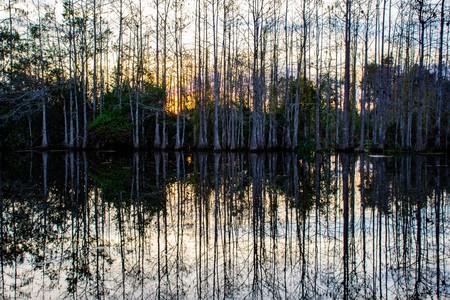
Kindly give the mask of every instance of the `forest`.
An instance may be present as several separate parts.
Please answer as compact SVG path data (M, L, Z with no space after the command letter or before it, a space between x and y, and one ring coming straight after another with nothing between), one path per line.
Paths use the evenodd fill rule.
M0 16L0 149L182 149L240 150L350 151L355 150L444 151L449 149L450 124L449 119L450 104L449 41L450 8L444 0L220 0L130 0L69 0L57 1L35 0L1 0Z

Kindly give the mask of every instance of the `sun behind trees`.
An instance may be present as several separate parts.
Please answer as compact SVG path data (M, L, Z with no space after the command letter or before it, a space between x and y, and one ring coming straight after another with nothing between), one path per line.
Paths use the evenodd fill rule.
M208 149L221 150L317 150L388 149L421 151L448 149L450 96L449 63L449 7L444 0L364 0L356 1L226 0L218 1L198 0L186 1L174 0L134 1L112 0L50 2L45 0L16 2L8 0L1 15L0 40L0 147L5 148L66 148L75 149L98 148Z

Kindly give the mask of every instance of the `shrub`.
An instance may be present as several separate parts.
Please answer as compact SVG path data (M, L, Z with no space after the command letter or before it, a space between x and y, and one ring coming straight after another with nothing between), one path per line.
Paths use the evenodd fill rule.
M89 128L90 142L97 147L101 148L115 146L131 145L132 139L132 124L123 111L119 109L115 109L104 112L89 124Z

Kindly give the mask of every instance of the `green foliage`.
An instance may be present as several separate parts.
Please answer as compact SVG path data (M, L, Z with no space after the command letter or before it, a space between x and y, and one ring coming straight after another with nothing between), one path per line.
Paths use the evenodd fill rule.
M136 169L134 169L133 162L127 155L123 156L121 153L100 153L101 161L95 161L95 163L90 165L89 174L97 186L101 188L103 197L105 201L119 207L128 207L133 203L134 195L131 188ZM162 181L157 183L152 181L146 181L145 185L145 192L140 194L139 202L142 204L143 211L153 214L157 213L165 208L165 201ZM153 169L149 169L147 174L152 180L156 179ZM171 177L168 174L167 182L176 182L176 178Z
M101 165L92 170L89 174L100 187L101 187L107 201L115 202L116 201L125 201L130 199L128 194L130 184L130 180L133 176L133 170L126 164L127 168L119 159L118 163Z
M152 83L147 83L144 87L144 91L141 95L141 103L145 105L149 105L154 106L158 108L162 108L165 102L166 98L166 90L162 86L158 86Z
M4 60L5 59L9 56L11 48L11 46L14 51L20 41L20 37L17 31L15 30L14 29L11 33L9 30L6 26L2 26L4 27L0 27L0 60Z
M27 129L27 125L24 121L16 123L8 122L4 122L0 127L0 137L2 141L4 141L5 146L9 147L13 146L16 148L26 148L30 143Z
M109 93L104 94L103 99L103 106L105 110L113 110L118 104L118 98L116 94L114 93L109 92Z
M304 141L300 141L298 148L298 152L304 155L312 154L314 152L315 148L315 143L314 139L310 138L308 138L308 139Z
M122 110L118 109L114 109L106 111L99 116L90 123L88 127L89 128L90 140L95 141L98 144L94 146L104 147L127 144L131 143L132 135L131 128L132 130L132 124L130 120L128 120L125 114Z

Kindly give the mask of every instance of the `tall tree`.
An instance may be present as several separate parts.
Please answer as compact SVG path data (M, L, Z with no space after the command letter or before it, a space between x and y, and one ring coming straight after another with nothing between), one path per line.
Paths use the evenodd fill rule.
M196 146L200 149L206 148L207 144L206 129L206 106L205 89L204 80L206 83L206 78L204 79L204 73L203 75L204 67L204 54L202 50L203 45L203 41L202 36L206 36L206 34L203 35L202 24L202 5L201 0L196 0L196 13L195 17L196 23L195 29L196 37L196 54L195 52L197 66L196 83L196 94L198 114L198 141Z
M323 30L322 24L319 23L323 16L319 16L319 3L316 3L315 17L316 27L316 31L315 35L316 41L316 54L315 58L316 62L316 83L315 106L314 120L315 138L315 150L320 152L321 148L320 129L321 129L320 118L321 117L320 110L321 100L320 89L320 81L322 66L322 51L323 53L322 44L322 39L321 37Z
M156 68L155 72L156 80L156 86L159 87L160 85L160 51L159 47L160 35L159 29L160 31L160 10L159 12L160 6L160 0L156 0L155 2L156 14L156 19L155 26L156 34L155 38L156 48L155 50L156 54ZM158 149L161 147L161 143L159 123L159 113L160 111L159 106L158 104L155 113L155 129L154 148Z
M44 31L42 27L41 8L41 4L39 0L37 2L38 24L37 23L38 28L37 32L39 57L40 70L39 79L40 83L40 87L42 90L41 96L42 106L42 137L41 148L45 149L48 147L47 126L47 98L48 98L46 89L47 91L45 80L45 64L43 46L42 40ZM12 62L12 55L11 58Z
M291 46L292 46L289 39L289 24L288 26L289 1L285 1L284 24L284 33L285 55L285 79L284 104L285 114L284 119L285 117L285 125L283 129L284 133L284 147L288 149L292 148L291 127L291 94L289 89L291 77L290 74L290 68L289 64L290 60L290 55L289 57ZM296 69L299 70L299 67Z
M443 77L443 47L444 37L445 15L445 0L441 0L440 23L439 41L438 68L437 91L437 96L436 119L436 123L435 140L434 145L437 150L441 147L441 121L442 107L443 91L442 87Z
M119 107L123 106L122 105L122 72L123 65L122 61L123 49L123 18L124 20L123 13L123 0L119 0L119 23L118 40L117 55L116 76L116 84L117 94L119 102Z
M92 36L93 42L93 48L92 52L93 60L92 65L93 63L92 78L92 105L93 109L92 114L92 116L94 119L97 113L98 98L98 83L97 72L98 74L97 65L97 55L98 49L97 44L98 40L97 31L97 0L93 0L92 5L92 10L93 14L92 19L92 28L93 32Z
M219 100L220 86L219 81L218 58L218 22L219 18L218 15L219 9L219 5L218 0L212 0L212 23L213 29L212 27L213 33L213 56L214 64L213 68L214 68L213 74L214 78L214 130L214 150L217 151L221 150L221 147L219 137Z
M263 26L264 18L263 12L264 6L264 2L259 0L252 0L251 7L251 12L253 31L252 33L253 37L252 76L252 85L253 90L252 105L251 134L249 144L249 149L254 151L264 149L263 121L262 110L263 102L262 88L263 82L261 76L264 71L261 67L261 62L263 58L263 46L264 30Z
M350 64L351 28L351 0L346 0L345 3L345 42L344 77L344 93L343 116L343 124L342 139L341 150L348 150L349 146L349 120L350 98Z
M425 3L426 0L415 0L415 10L417 11L419 24L419 60L418 83L419 88L418 93L417 115L416 132L416 136L415 151L421 151L424 149L423 132L423 124L424 88L424 73L425 43L425 32L426 28L429 24L433 17L433 13L431 10L430 4Z
M364 18L365 22L364 47L364 58L363 69L364 75L363 73L362 90L361 100L360 119L360 134L359 151L363 151L364 147L365 133L366 108L367 86L367 73L369 50L369 24L371 4L373 2L370 0L367 3L367 7L365 11L363 11Z
M163 61L162 72L162 86L165 91L167 91L167 61L168 53L167 55L168 37L167 31L168 29L168 19L170 3L170 0L164 0L163 21L162 19L163 27L163 56L162 63ZM166 123L166 115L167 95L163 102L163 117L162 136L161 149L166 149L168 142Z
M176 70L175 77L176 75L175 92L175 104L174 102L176 113L176 128L175 145L175 149L181 149L183 145L182 146L181 139L180 116L182 112L182 105L183 97L181 92L182 76L181 72L182 68L182 56L181 45L180 38L181 40L182 22L183 22L181 14L182 14L182 7L178 1L179 0L174 0L174 10L175 24L174 28L175 48L175 60Z

